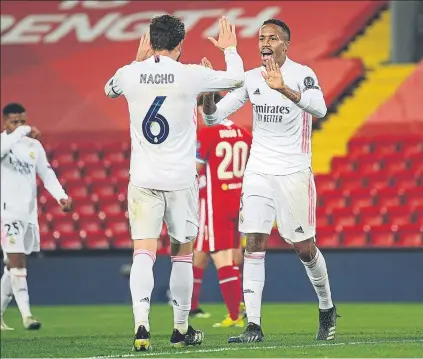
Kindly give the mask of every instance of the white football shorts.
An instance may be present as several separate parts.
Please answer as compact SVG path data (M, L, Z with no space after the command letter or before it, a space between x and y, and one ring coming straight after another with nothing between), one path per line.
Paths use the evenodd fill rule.
M243 233L261 233L270 234L276 218L279 234L290 244L303 241L307 239L312 238L316 235L316 192L314 176L310 168L290 175L269 175L252 172L246 172L244 176L239 219L239 231Z
M31 254L33 252L40 252L40 236L38 224L34 224L18 220L2 220L1 241L1 246L4 253L23 253L27 255Z
M164 191L135 187L130 183L128 187L128 207L131 236L133 240L152 239L159 239L164 220L167 226L169 236L175 241L181 243L186 243L194 240L198 233L199 221L198 215L199 201L199 194L198 179L196 178L192 186L187 189L175 191Z

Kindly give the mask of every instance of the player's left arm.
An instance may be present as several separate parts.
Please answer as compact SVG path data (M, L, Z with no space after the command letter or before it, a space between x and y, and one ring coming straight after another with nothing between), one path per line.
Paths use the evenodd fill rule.
M72 210L73 208L72 200L66 193L59 181L50 164L47 158L46 153L41 143L37 142L38 146L36 168L36 172L40 177L43 182L44 186L47 190L52 196L59 204L62 208L63 211L68 212Z
M104 90L106 95L110 98L116 98L120 96L123 92L121 81L121 78L122 68L119 68L113 77L109 79L105 85Z

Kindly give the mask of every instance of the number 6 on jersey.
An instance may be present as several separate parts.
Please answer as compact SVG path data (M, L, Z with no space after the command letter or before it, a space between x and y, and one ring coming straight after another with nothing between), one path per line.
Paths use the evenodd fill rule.
M143 134L147 141L152 144L160 144L164 142L167 138L169 134L169 126L168 122L165 117L159 114L158 113L166 98L166 96L157 96L154 100L142 122L142 128Z

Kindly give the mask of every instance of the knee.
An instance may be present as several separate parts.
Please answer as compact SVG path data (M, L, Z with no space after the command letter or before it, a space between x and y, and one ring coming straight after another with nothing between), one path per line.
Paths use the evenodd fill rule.
M261 252L266 250L268 234L254 233L250 233L252 234L246 234L247 243L246 244L246 251L250 253L255 252Z
M315 256L316 255L316 251L317 249L315 245L314 238L311 238L304 241L300 242L294 244L294 247L299 258L304 262L311 262Z

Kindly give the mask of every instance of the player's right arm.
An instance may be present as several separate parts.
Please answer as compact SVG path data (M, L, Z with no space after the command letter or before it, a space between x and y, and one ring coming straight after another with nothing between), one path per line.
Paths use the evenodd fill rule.
M12 146L24 137L31 133L31 126L25 125L24 126L20 126L13 131L12 133L8 134L7 135L4 131L1 135L1 158L3 158L9 151Z

